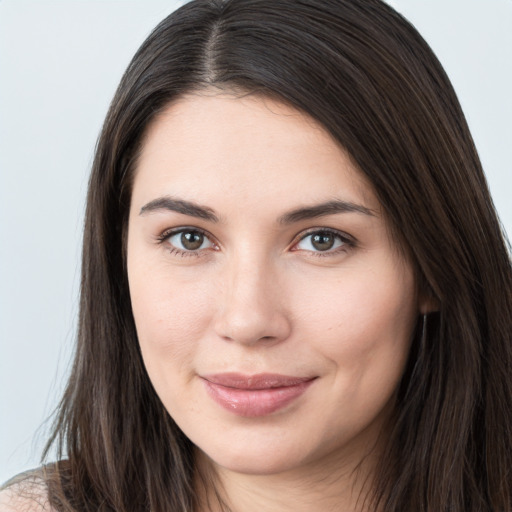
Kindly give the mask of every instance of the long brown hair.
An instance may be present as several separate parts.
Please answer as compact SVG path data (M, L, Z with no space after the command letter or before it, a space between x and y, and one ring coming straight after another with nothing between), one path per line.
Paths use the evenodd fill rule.
M99 139L88 192L84 239L78 341L73 369L48 447L56 443L63 460L47 469L51 503L60 510L133 512L141 510L191 512L195 509L193 446L173 421L154 392L141 359L130 304L124 251L132 178L143 135L156 114L180 95L207 87L254 92L282 100L318 120L348 152L373 185L399 246L407 251L416 269L419 286L433 297L439 308L418 331L400 388L394 423L386 454L376 476L374 503L388 512L464 512L512 510L512 274L510 258L467 124L449 80L427 44L410 24L381 0L194 0L170 15L153 31L132 60L115 95Z

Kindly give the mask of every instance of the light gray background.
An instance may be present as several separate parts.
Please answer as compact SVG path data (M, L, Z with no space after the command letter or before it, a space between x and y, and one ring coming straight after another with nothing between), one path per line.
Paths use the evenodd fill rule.
M124 69L135 51L157 22L184 1L75 0L47 1L0 0L0 482L25 469L37 466L48 426L42 424L56 405L66 377L73 343L77 305L81 227L86 184L96 139L110 100ZM497 208L508 233L512 230L512 0L390 0L392 5L414 23L439 56L454 84L466 114L488 177Z

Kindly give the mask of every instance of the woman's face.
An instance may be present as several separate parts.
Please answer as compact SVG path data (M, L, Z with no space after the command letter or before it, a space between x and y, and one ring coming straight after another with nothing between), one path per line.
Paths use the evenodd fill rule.
M129 222L128 249L128 275L134 316L144 362L157 395L185 434L216 464L231 471L265 474L303 468L330 460L357 461L373 446L383 423L393 405L393 397L404 368L414 327L420 310L411 264L404 260L390 238L380 206L370 186L346 154L316 121L276 101L253 96L240 97L210 94L185 96L170 106L150 125L136 171Z

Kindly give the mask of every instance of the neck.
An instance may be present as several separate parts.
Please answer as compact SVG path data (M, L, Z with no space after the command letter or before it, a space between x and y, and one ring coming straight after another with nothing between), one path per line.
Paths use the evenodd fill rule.
M202 451L197 454L198 467L201 477L198 485L199 497L198 512L259 512L263 509L267 512L331 512L335 511L352 512L376 512L367 498L372 488L371 482L374 471L377 455L374 450L368 450L366 455L357 459L345 456L341 459L339 453L334 453L329 457L323 458L318 464L310 463L299 468L275 474L246 474L236 472L217 466Z

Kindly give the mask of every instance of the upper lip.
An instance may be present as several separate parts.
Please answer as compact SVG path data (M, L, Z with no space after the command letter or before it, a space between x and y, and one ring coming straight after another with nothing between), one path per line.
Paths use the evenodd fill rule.
M237 389L254 390L294 386L314 379L316 377L301 377L267 373L263 373L250 375L234 373L227 373L203 375L201 377L211 383L223 386Z

